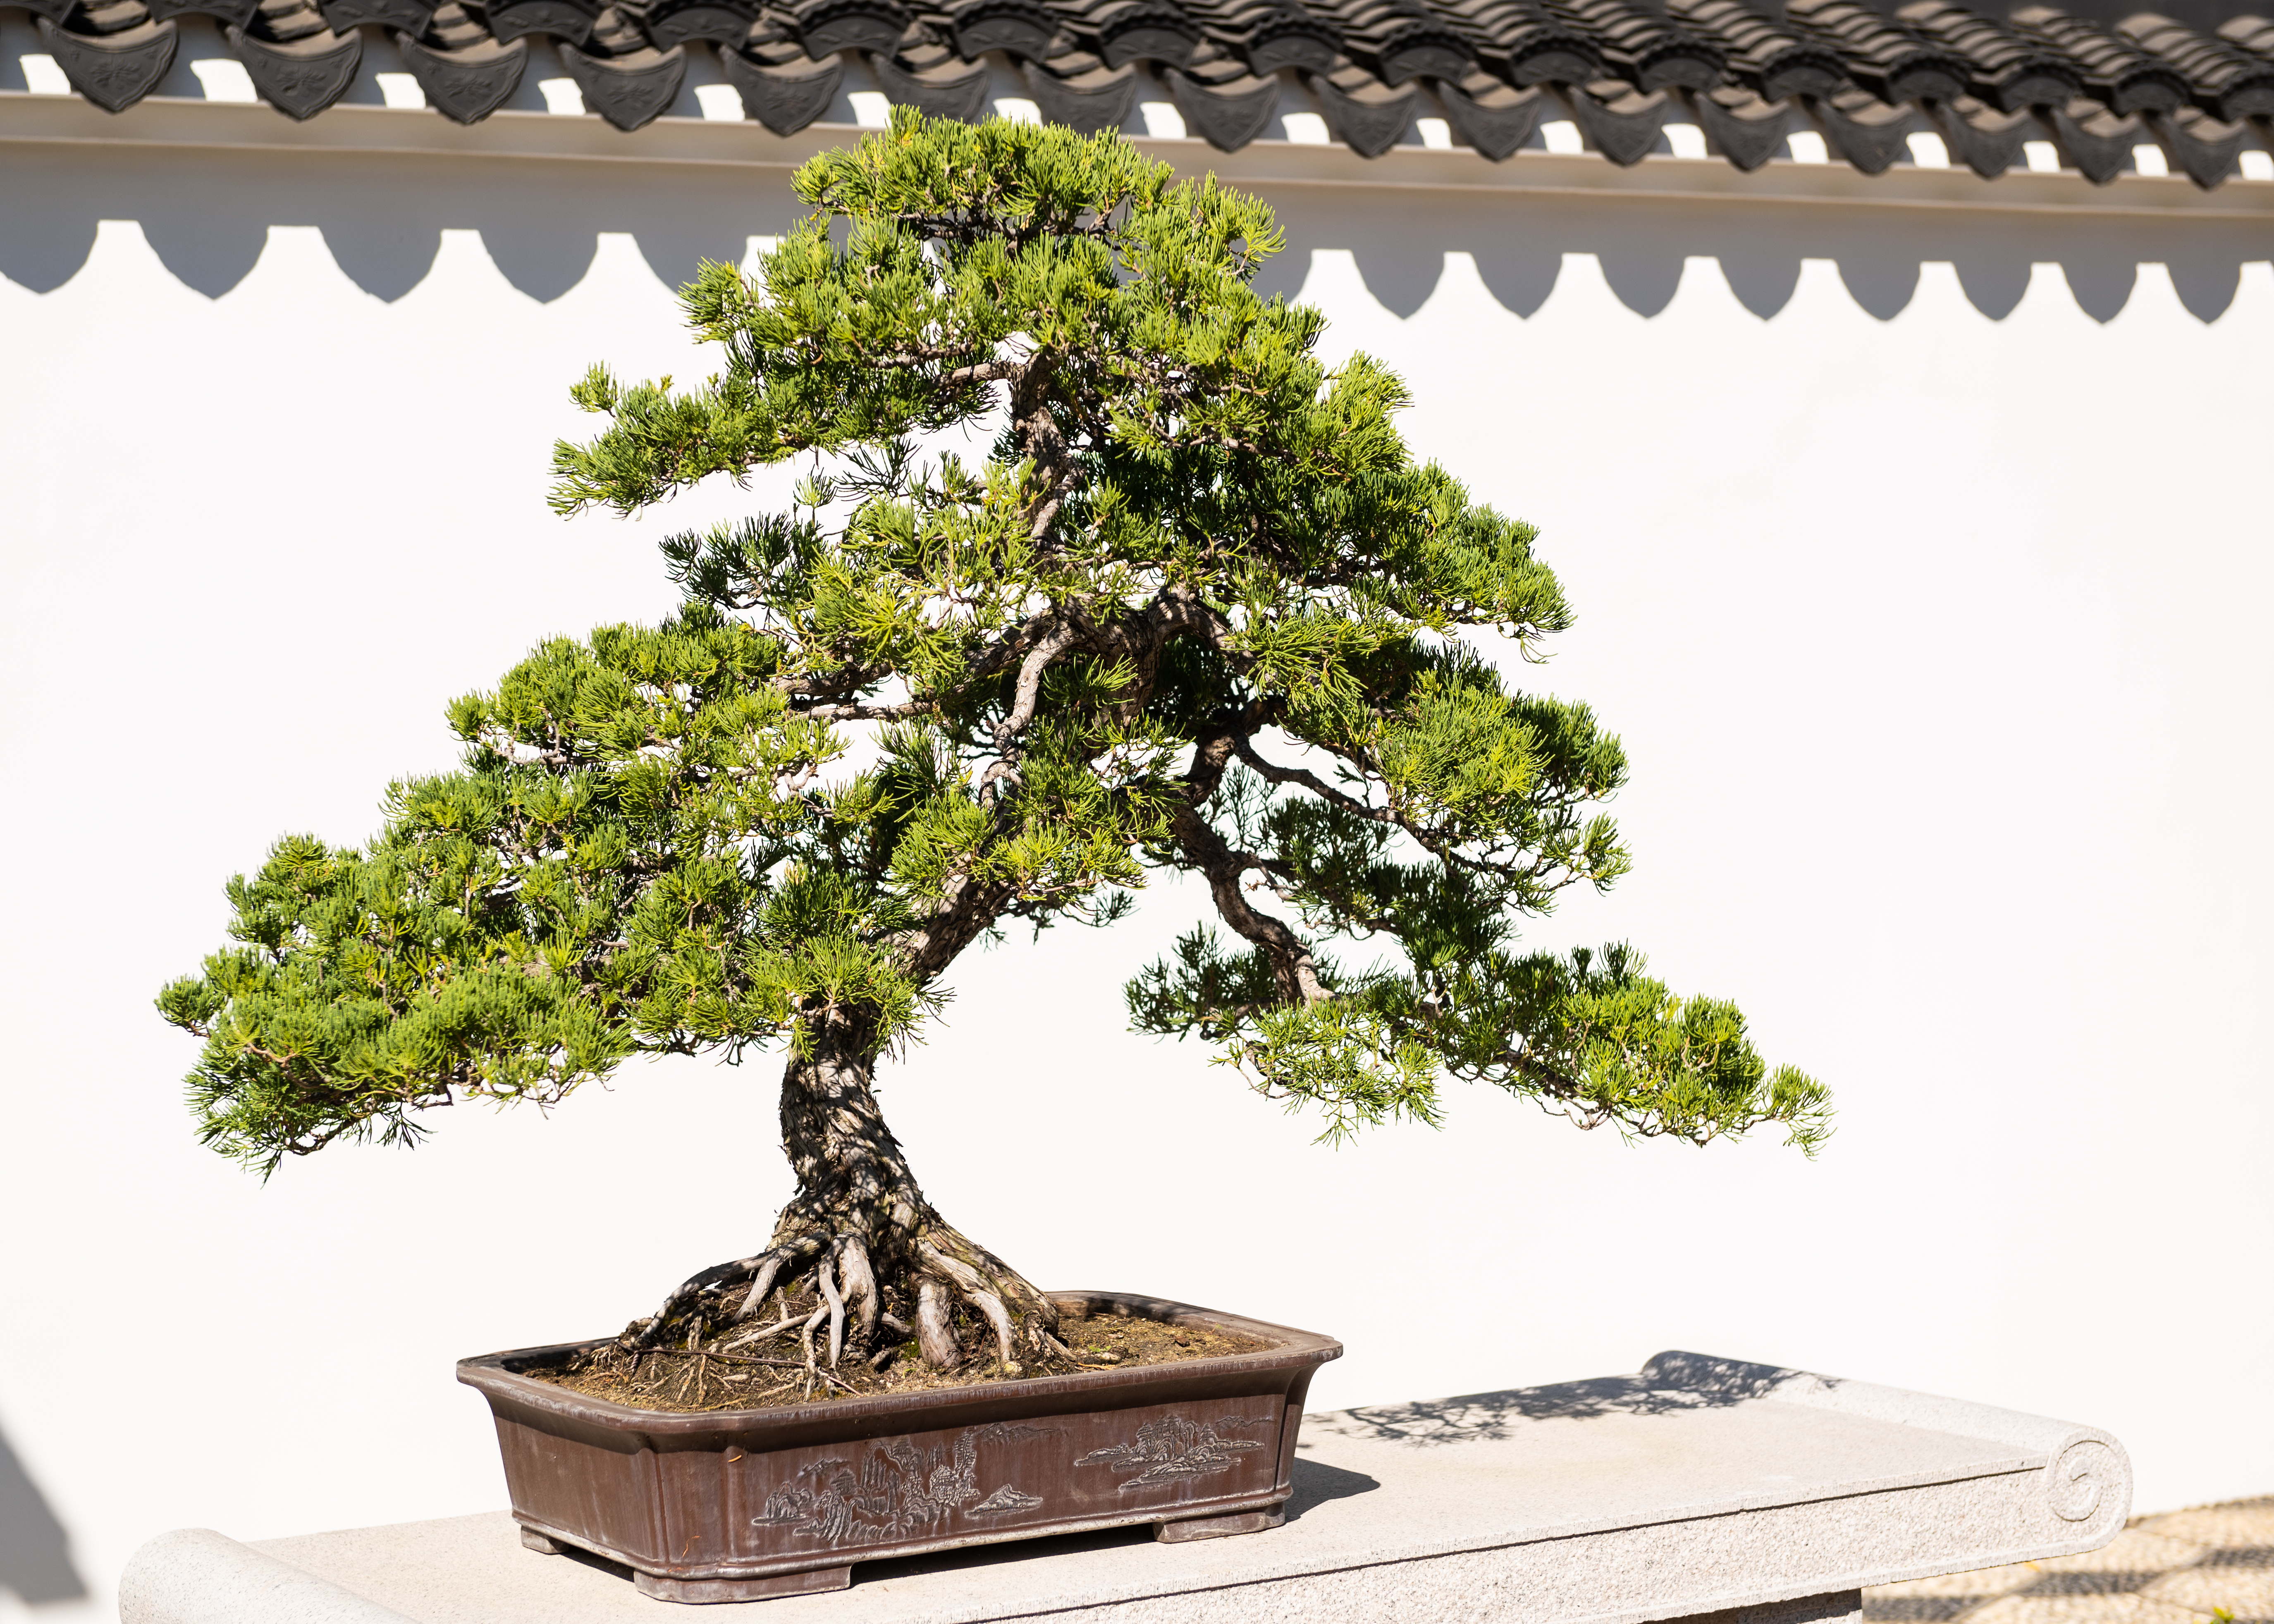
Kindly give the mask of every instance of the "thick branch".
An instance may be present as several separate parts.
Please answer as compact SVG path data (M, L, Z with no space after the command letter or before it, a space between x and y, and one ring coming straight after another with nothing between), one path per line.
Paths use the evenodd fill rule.
M1254 908L1246 900L1240 880L1253 862L1229 845L1200 812L1200 806L1218 783L1241 735L1229 729L1202 738L1187 774L1193 801L1178 813L1171 830L1179 845L1209 882L1219 914L1236 933L1262 951L1271 966L1281 997L1291 1004L1327 1001L1332 995L1319 980L1310 947L1283 921Z

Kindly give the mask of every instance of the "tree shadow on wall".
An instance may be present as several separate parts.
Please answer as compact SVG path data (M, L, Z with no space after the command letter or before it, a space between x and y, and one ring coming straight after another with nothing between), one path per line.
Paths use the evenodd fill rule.
M72 1559L69 1536L4 1435L0 1433L0 1590L11 1591L26 1605L84 1599L88 1592Z
M1262 290L1294 294L1310 274L1315 249L1349 252L1371 296L1398 318L1413 316L1439 288L1449 252L1468 252L1489 295L1521 318L1537 314L1558 285L1568 254L1593 254L1614 297L1639 317L1656 318L1674 301L1690 257L1715 258L1742 307L1766 320L1792 300L1803 259L1832 259L1856 304L1881 321L1897 317L1915 298L1922 261L1950 261L1968 299L1984 316L2002 320L2020 304L2036 263L2059 263L2081 308L2104 323L2124 310L2143 260L2166 263L2183 305L2202 321L2216 320L2234 300L2242 264L2268 255L2248 222L2179 217L2160 221L1822 207L1618 198L1406 194L1385 188L1345 195L1263 188L1288 233L1289 249L1264 268ZM596 184L587 166L366 154L236 154L218 167L200 154L144 147L125 159L109 150L32 149L0 172L0 274L40 293L63 286L85 267L102 220L136 221L160 260L184 284L212 298L235 289L262 254L270 226L317 226L343 274L379 299L397 300L428 275L447 229L475 229L506 281L538 301L557 300L587 274L600 232L628 232L666 285L683 283L704 258L741 259L749 236L778 234L802 214L783 169L720 180L717 170L659 163Z
M2166 264L2182 305L2202 322L2217 320L2234 300L2243 264L2269 258L2262 230L2245 222L2177 217L2144 226L2132 219L1958 214L1945 217L1867 208L1774 208L1722 199L1711 206L1600 199L1479 198L1455 207L1377 192L1363 212L1306 193L1269 193L1288 236L1288 249L1263 272L1263 289L1293 295L1307 279L1314 250L1348 250L1374 300L1402 319L1418 312L1439 286L1448 251L1469 252L1486 288L1502 306L1525 319L1538 312L1557 284L1566 253L1594 254L1613 296L1636 315L1655 318L1673 302L1690 257L1716 259L1739 304L1763 320L1777 316L1795 296L1803 259L1832 259L1850 297L1875 319L1891 321L1913 302L1924 262L1950 261L1969 304L1984 317L2001 321L2021 304L2037 264L2059 264L2079 306L2097 321L2111 321L2129 302L2143 261Z

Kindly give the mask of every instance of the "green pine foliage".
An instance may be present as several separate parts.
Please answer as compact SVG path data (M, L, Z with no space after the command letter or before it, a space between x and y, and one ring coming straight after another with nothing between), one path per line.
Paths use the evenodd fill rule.
M1511 689L1474 635L1530 659L1572 616L1528 526L1474 503L1450 473L1412 457L1394 424L1404 387L1372 359L1323 365L1319 312L1255 294L1254 274L1282 242L1264 204L1209 181L1181 182L1116 138L1010 124L926 123L902 109L889 132L813 160L796 179L814 214L749 275L707 264L682 297L720 371L690 388L592 373L574 391L600 430L556 451L555 508L636 512L701 480L795 460L806 471L791 509L668 541L665 561L685 601L670 620L543 643L495 687L450 707L463 770L392 786L382 831L361 851L290 837L230 892L236 944L162 994L166 1018L206 1039L191 1088L208 1142L262 1169L342 1137L415 1138L419 1112L463 1096L549 1103L636 1052L739 1052L851 1019L874 1053L918 1034L959 952L1013 926L1112 922L1156 870L1201 876L1221 914L1128 986L1139 1030L1204 1035L1266 1093L1319 1112L1329 1137L1397 1117L1436 1121L1442 1077L1484 1080L1583 1122L1703 1141L1773 1123L1805 1149L1826 1132L1826 1092L1799 1071L1766 1067L1732 1004L1671 993L1624 947L1559 956L1520 949L1515 928L1574 885L1608 887L1629 863L1602 804L1626 779L1625 755L1586 708ZM978 462L940 449L939 431L975 426L995 442ZM877 736L874 764L846 770L852 726Z

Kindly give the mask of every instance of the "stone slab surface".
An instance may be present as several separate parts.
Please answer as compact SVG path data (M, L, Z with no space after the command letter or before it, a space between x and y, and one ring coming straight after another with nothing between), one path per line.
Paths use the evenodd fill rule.
M2130 1466L2116 1440L2090 1427L1785 1369L1666 1353L1637 1375L1307 1417L1287 1525L1264 1535L1174 1545L1156 1544L1141 1528L857 1566L851 1590L730 1605L763 1608L765 1624L966 1624L1044 1614L1127 1624L1208 1624L1208 1620L1490 1620L1496 1624L1622 1624L1728 1613L1722 1624L1825 1624L1855 1616L1860 1588L2091 1552L2116 1538L2130 1507ZM500 1513L262 1542L237 1565L268 1578L272 1600L237 1606L231 1623L567 1624L670 1617L599 1559L542 1556L523 1549L509 1515ZM162 1537L136 1556L121 1590L124 1624L219 1624L218 1616L184 1609L184 1567L217 1584L234 1541L189 1532ZM317 1612L273 1576L276 1567L318 1580L371 1612Z

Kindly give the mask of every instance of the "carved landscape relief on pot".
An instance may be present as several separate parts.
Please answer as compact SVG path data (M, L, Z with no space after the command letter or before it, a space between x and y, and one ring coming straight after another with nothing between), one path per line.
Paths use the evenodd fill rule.
M945 1539L1036 1522L1183 1506L1270 1489L1276 1477L1280 1416L1261 1412L1251 1399L997 1423L772 1455L745 1455L729 1463L764 1473L772 1482L762 1490L746 1481L736 1499L757 1512L748 1517L742 1541L759 1552L831 1551Z

